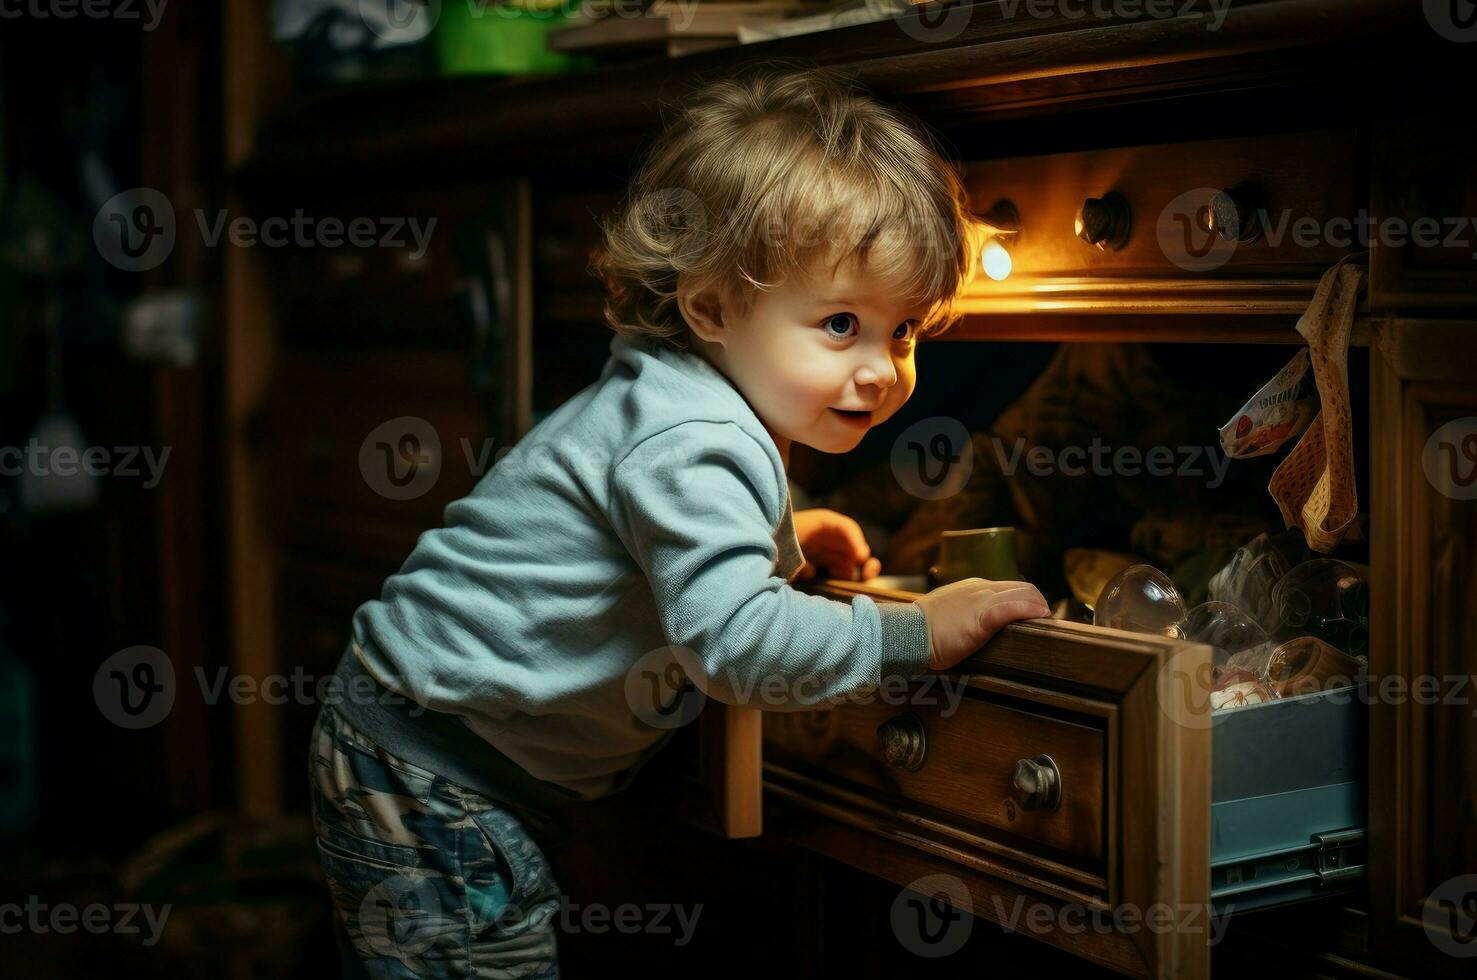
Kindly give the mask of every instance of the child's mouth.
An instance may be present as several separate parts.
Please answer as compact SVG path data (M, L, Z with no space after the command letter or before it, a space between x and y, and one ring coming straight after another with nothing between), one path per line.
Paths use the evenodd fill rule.
M845 410L832 408L829 410L834 413L844 422L851 425L862 426L869 426L872 413L866 410Z

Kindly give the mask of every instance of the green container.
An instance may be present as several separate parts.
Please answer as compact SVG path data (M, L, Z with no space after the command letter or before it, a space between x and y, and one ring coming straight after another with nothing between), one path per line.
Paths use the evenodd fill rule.
M938 562L927 570L929 590L970 577L977 577L998 581L1020 581L1022 576L1017 564L1015 527L1002 527L946 530L941 532Z
M435 43L440 75L502 74L513 75L563 72L591 67L593 59L585 55L571 55L547 49L547 34L567 23L570 0L511 0L505 4L490 0L444 0L435 29Z

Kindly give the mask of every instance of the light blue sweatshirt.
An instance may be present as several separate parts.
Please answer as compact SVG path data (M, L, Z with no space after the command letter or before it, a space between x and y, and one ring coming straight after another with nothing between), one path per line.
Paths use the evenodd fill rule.
M628 698L628 678L642 657L663 646L686 647L707 698L771 710L800 710L874 688L887 676L926 673L930 640L921 606L856 596L846 603L800 592L788 584L804 561L796 538L784 466L773 440L733 383L699 354L617 336L599 379L538 423L482 477L470 494L446 506L444 527L423 532L405 563L353 617L347 671L362 670L432 713L447 713L527 774L590 800L622 789L674 730L645 723ZM393 753L449 778L483 776L443 738L427 745L409 726L373 716L373 706L351 698L339 709Z

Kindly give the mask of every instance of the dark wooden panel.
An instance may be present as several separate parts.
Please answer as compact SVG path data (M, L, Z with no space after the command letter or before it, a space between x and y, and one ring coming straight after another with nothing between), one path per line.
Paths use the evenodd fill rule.
M1477 331L1471 323L1392 322L1381 327L1378 346L1383 356L1373 367L1374 432L1371 441L1374 487L1370 668L1383 693L1370 707L1370 947L1379 965L1435 977L1470 976L1471 908L1472 876L1477 867L1477 837L1472 816L1477 805L1477 730L1471 707L1471 678L1477 675L1472 611L1477 588L1473 550L1477 535L1477 507L1468 490L1477 474L1467 440L1477 438L1477 396L1472 377L1477 360Z
M359 555L383 553L372 540L390 525L406 529L396 540L413 544L415 530L440 526L444 505L470 492L485 467L490 467L500 444L489 443L488 420L468 394L466 357L455 353L384 351L287 351L283 353L276 394L271 400L266 442L270 449L263 462L269 484L277 489L270 510L278 538L326 552Z
M586 175L594 166L622 170L669 109L696 86L763 58L777 64L830 66L855 76L886 98L906 98L911 109L954 126L1004 113L1055 105L1118 105L1190 90L1262 89L1340 71L1338 92L1379 94L1402 64L1422 65L1426 79L1460 54L1431 31L1417 10L1393 0L1346 1L1334 11L1321 0L1243 0L1229 5L1221 23L1197 16L1147 17L1137 8L1091 16L1069 5L1034 6L958 2L941 22L942 8L827 32L823 46L811 34L701 53L678 59L654 59L603 66L591 72L540 78L464 78L412 84L371 85L307 96L273 120L261 151L243 175L256 193L275 193L299 180L341 179L340 161L355 160L354 178L367 182L433 167L439 173L476 174L521 156L545 173L555 168Z
M285 687L261 687L263 699L285 691L285 703L267 706L276 715L284 749L284 803L297 811L308 810L307 774L309 739L318 709L317 694L323 679L332 675L349 638L352 615L360 604L379 595L382 579L371 570L355 564L287 553L281 557L278 570L278 647L276 660L278 675L285 679ZM259 685L266 679L253 678Z
M1415 311L1451 311L1469 315L1477 306L1477 138L1470 125L1448 113L1423 113L1382 120L1375 127L1373 212L1385 230L1380 246L1371 253L1370 306L1378 312Z

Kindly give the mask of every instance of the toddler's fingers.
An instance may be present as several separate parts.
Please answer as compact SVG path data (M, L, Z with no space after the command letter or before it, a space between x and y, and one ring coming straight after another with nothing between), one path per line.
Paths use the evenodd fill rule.
M1043 607L1047 605L1044 597L1036 586L1025 583L1000 583L1013 585L1013 587L994 592L992 596L992 601L999 602L1027 601L1036 603Z
M839 534L844 548L859 562L864 560L871 556L871 551L861 527L854 519L838 514L838 519L831 528Z
M988 633L992 635L1008 623L1024 620L1047 617L1050 612L1041 605L1029 600L1017 600L1008 602L993 604L984 611L982 621Z
M1006 610L1016 618L1042 618L1050 615L1050 608L1039 591L1033 587L1029 587L998 594L992 600L991 607Z

